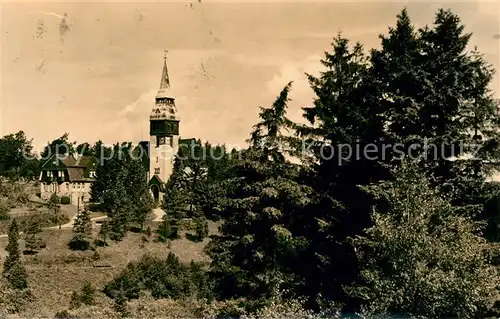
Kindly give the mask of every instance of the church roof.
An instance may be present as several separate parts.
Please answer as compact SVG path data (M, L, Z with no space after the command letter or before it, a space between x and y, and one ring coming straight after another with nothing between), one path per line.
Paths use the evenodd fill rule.
M156 98L173 98L173 94L171 90L169 77L167 64L166 61L166 55L164 58L164 62L161 80L160 85Z

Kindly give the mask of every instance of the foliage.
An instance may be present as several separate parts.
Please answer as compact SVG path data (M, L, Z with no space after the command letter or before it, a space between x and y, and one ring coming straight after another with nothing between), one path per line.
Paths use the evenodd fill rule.
M207 219L203 217L200 217L195 220L195 234L197 241L202 241L207 237L209 232L208 227L208 223Z
M175 185L178 182L175 176L168 181L163 204L163 208L165 212L163 223L168 223L170 230L171 234L164 238L176 239L179 238L180 229L182 220L186 217L186 213L187 201L186 194L184 190Z
M107 213L109 217L109 234L111 239L116 240L121 240L125 235L132 223L136 223L140 225L141 229L153 209L154 203L147 185L147 173L141 161L130 156L132 147L131 143L122 143L122 145L116 144L113 150L108 150L104 149L103 152L113 152L108 154L108 158L104 163L97 168L97 176L96 181L92 186L92 200L101 202L103 208Z
M0 198L0 220L9 220L10 218L9 211L10 213L11 208L9 203L7 199L3 198Z
M22 289L24 290L14 289L9 283L5 282L3 278L0 278L0 315L5 316L9 314L19 313L27 309L34 300L35 299L32 293L29 289Z
M71 201L70 197L66 196L62 196L60 199L60 203L63 205L67 205L71 203Z
M75 153L75 148L76 142L69 142L69 133L64 133L62 136L48 143L44 149L41 155L42 158L47 160L51 156L55 154L60 155L72 154Z
M179 236L177 231L178 229L173 228L171 224L171 219L166 216L165 216L162 221L159 225L156 231L157 236L156 240L160 242L167 243L171 240L173 239L177 239Z
M107 296L116 300L121 298L130 299L135 299L139 298L140 291L145 290L149 291L154 298L172 298L176 299L190 296L198 298L210 298L211 290L209 287L208 277L204 270L197 264L193 262L188 266L182 265L173 253L169 253L166 259L162 259L148 255L144 255L140 261L129 263L125 269L116 277L105 286L104 292Z
M9 209L27 204L29 200L28 195L26 188L26 184L18 181L9 180L3 179L5 178L0 178L0 200L2 204L5 208L3 209Z
M394 181L363 187L363 189L389 204L389 211L381 213L375 209L372 214L374 226L366 230L366 236L357 236L353 242L359 257L364 285L349 288L350 292L364 300L368 310L374 314L399 313L436 318L450 317L469 318L483 317L493 301L500 297L497 287L500 283L498 270L491 266L488 261L490 246L481 235L481 224L473 221L470 212L453 206L430 187L422 172L404 164L397 173ZM467 210L474 210L478 207L471 207Z
M40 249L44 248L46 246L42 239L36 235L42 231L41 224L41 220L39 216L35 215L30 218L26 231L25 242L25 246L26 250L30 253L34 253Z
M83 211L78 213L73 226L73 231L74 235L68 245L72 250L87 250L91 248L92 239L91 234L92 236L92 222L90 217L90 213L87 211Z
M95 287L91 286L93 285L87 281L83 284L83 285L80 291L74 291L71 298L70 304L71 308L77 308L81 306L81 305L85 305L89 306L95 304L95 297L96 291Z
M292 266L296 261L297 253L305 247L304 239L297 235L292 223L304 213L304 209L311 200L311 189L300 184L299 167L287 161L285 157L292 149L291 144L295 141L283 132L290 127L290 122L285 116L291 82L282 91L271 108L261 108L260 115L262 122L256 125L250 141L252 146L243 153L242 160L232 166L235 177L231 179L230 192L222 203L221 214L225 218L220 228L220 234L213 236L207 247L207 252L212 259L210 273L216 281L216 291L220 298L237 297L247 297L251 299L258 299L271 297L281 288L301 285L300 279L294 276Z
M6 250L8 254L4 261L3 268L3 274L4 276L12 286L13 288L21 290L27 288L27 274L21 262L21 258L20 253L18 239L19 241L19 231L16 220L13 218L8 234L8 244Z
M48 203L47 207L48 206L49 211L53 211L55 216L58 221L59 219L60 211L61 211L60 204L61 203L60 198L55 194L57 193L53 193L49 199ZM59 227L61 227L61 222L59 221Z
M106 220L104 220L101 225L99 233L98 241L102 242L103 245L107 245L107 240L109 237L109 222Z
M350 48L348 40L340 35L333 40L331 52L326 52L322 62L326 69L318 77L308 76L316 98L313 106L304 109L309 124L298 129L307 145L301 161L307 169L303 181L313 188L319 199L307 209L310 216L300 220L303 235L309 243L301 258L310 262L297 270L299 276L306 281L304 293L312 297L320 293L327 299L345 301L348 310L356 310L359 306L357 300L345 294L343 286L360 280L359 262L347 238L362 234L363 230L371 226L370 207L375 203L372 195L362 191L358 186L391 179L390 168L399 168L403 155L414 159L444 196L449 196L455 206L483 204L491 197L485 185L485 178L491 170L490 162L498 158L498 118L488 85L491 81L492 70L478 52L467 52L470 35L463 32L464 28L457 16L448 11L438 10L433 26L415 30L405 9L397 17L396 26L389 29L388 35L381 37L381 48L373 50L367 57L359 43ZM450 161L453 155L458 156L471 151L474 145L479 148L475 159ZM377 207L381 213L391 208L381 204ZM477 220L485 215L474 210Z
M18 177L30 178L30 179L38 177L40 170L40 163L33 153L32 140L29 140L25 133L22 130L14 134L10 134L0 138L0 175L8 176L15 179Z

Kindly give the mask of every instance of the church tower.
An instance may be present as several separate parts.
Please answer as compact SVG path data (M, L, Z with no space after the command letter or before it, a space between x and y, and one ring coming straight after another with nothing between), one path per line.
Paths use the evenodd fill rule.
M175 104L175 99L171 89L165 53L162 75L159 89L155 99L155 105L150 115L150 120L149 167L150 187L156 201L163 201L163 184L167 182L173 170L174 158L177 152L179 143L179 122L180 122Z

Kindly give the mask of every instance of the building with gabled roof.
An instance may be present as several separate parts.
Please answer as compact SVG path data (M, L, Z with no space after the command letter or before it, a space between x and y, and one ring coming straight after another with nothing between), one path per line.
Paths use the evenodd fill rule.
M70 198L72 204L87 202L90 200L91 185L95 181L96 175L96 170L99 163L97 158L90 156L75 156L71 154L54 154L49 157L41 167L41 172L39 177L40 187L40 197L43 199L49 199L54 193L60 197L66 196Z

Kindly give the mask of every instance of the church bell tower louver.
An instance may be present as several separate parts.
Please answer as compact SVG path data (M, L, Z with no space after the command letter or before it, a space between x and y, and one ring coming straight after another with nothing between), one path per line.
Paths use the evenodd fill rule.
M171 89L166 59L166 55L167 51L165 51L164 61L161 80L159 89L155 99L155 105L150 114L150 133L149 156L150 165L149 166L149 175L150 179L149 183L153 196L156 201L163 201L163 186L168 180L173 170L174 158L177 152L179 144L179 119L176 108L174 95Z

